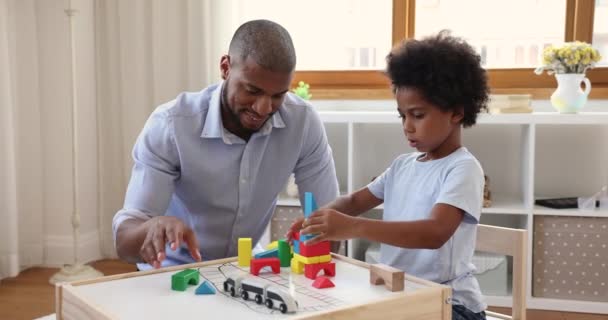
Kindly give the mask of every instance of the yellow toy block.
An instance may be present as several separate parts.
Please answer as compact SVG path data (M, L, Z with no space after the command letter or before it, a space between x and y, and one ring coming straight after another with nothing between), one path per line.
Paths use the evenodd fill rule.
M330 262L332 258L331 259L331 254L327 254L329 255L325 255L319 256L319 263Z
M250 238L239 238L238 241L238 265L241 266L250 266L250 262L252 258L252 239Z
M266 249L269 250L273 249L278 248L278 241L274 241L272 242L266 246Z
M307 257L294 253L293 257L299 261L305 264L315 264L320 263L319 260L319 256L311 257Z
M300 261L294 258L292 258L291 261L291 269L292 273L299 274L303 274L304 272L304 264Z

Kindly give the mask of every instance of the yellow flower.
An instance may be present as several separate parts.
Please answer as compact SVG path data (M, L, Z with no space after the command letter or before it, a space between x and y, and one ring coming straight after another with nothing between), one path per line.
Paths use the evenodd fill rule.
M589 44L584 42L577 41L565 43L559 46L551 45L545 48L542 53L542 65L535 70L538 75L543 71L562 73L584 73L586 69L591 68L601 59L600 53Z

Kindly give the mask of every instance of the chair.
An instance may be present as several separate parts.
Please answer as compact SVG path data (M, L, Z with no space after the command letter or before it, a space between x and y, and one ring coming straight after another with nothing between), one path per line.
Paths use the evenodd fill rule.
M527 259L527 230L522 230L478 224L476 250L486 252L508 255L513 257L512 298L512 315L510 316L488 311L486 311L487 319L501 319L526 320L526 311Z

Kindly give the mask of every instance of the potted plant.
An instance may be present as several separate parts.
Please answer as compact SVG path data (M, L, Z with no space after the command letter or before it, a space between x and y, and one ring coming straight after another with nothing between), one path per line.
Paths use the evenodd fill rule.
M554 74L557 80L558 86L556 90L551 96L551 104L561 113L575 113L585 105L591 86L590 80L584 76L587 69L594 67L597 62L601 60L601 56L597 50L593 48L588 43L576 41L566 43L560 46L550 46L544 49L542 59L542 65L535 70L535 73L541 75L545 70L549 74ZM585 83L585 90L581 91L581 82Z
M303 81L299 81L298 83L298 87L297 87L291 91L301 98L305 100L309 100L312 96L309 92L310 87L309 84L308 84Z

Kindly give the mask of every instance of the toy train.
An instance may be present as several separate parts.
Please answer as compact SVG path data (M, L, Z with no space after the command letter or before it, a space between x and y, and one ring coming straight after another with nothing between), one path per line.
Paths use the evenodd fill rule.
M297 311L298 303L288 293L276 286L271 284L263 283L251 277L240 276L234 278L230 277L225 280L223 284L223 288L225 292L229 292L232 297L234 297L238 294L242 299L247 300L251 299L250 295L253 295L254 301L258 304L264 303L270 309L276 306L283 313L293 313Z

